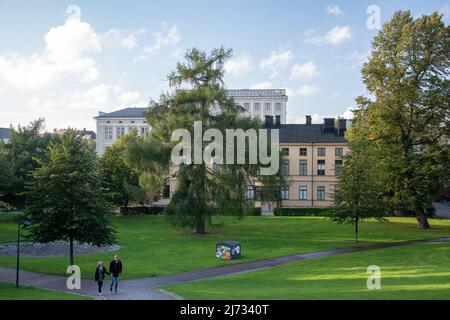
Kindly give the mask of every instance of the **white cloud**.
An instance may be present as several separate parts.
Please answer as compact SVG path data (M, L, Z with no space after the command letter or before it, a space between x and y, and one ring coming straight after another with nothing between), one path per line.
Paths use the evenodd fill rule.
M351 28L348 26L340 27L336 26L328 32L326 36L325 35L325 40L329 43L336 45L344 42L349 41L353 39Z
M342 118L350 120L353 119L353 115L351 111L351 108L347 108L342 114L322 114L316 113L310 114L312 119L312 123L315 124L322 124L324 120L324 118L336 118L334 119ZM288 116L287 119L287 123L300 124L305 124L306 122L306 115L301 115L297 116Z
M237 57L229 60L224 66L226 73L235 78L242 77L254 70L254 65L252 61L251 56L248 54L244 54L242 55Z
M273 84L272 83L268 81L263 81L265 82L258 83L251 86L250 89L271 89L273 88Z
M333 15L337 16L341 16L345 14L337 5L330 5L332 6L327 6L326 9L327 13Z
M288 96L297 97L304 97L311 96L318 92L318 88L316 86L307 84L307 85L300 86L299 88L295 90L288 88L287 87L287 92Z
M337 45L349 41L353 40L352 29L348 26L341 26L343 27L336 26L329 31L325 36L317 35L314 30L310 30L306 31L303 35L304 41L308 43L318 44L326 42L330 44Z
M159 32L154 34L155 39L155 43L151 46L145 48L135 60L135 62L143 61L158 53L163 47L167 47L174 46L182 39L179 33L176 25L173 25L168 31L164 32Z
M32 97L29 102L27 107L29 111L43 114L47 113L82 110L87 111L91 111L91 115L102 109L109 108L116 108L138 103L141 95L135 91L126 91L116 85L111 85L102 83L93 86L83 91L77 90L72 92L59 94L50 94Z
M281 51L275 51L267 58L263 59L260 63L260 68L264 70L272 72L270 77L273 78L278 75L278 72L288 67L290 63L294 58L294 54L289 50L283 50Z
M122 47L130 50L134 49L138 47L138 37L144 35L147 31L144 29L142 29L128 33L123 30L117 29L112 29L107 32L101 35L101 39L102 43L106 45Z
M353 109L351 108L347 108L341 116L342 117L346 119L352 119L354 118Z
M111 111L117 108L128 106L145 106L148 101L143 101L139 92L123 88L113 83L103 83L99 81L101 75L95 58L109 46L131 49L138 47L137 41L139 36L144 34L144 30L129 32L118 29L112 29L102 34L96 33L90 24L81 20L81 10L76 6L71 6L67 12L71 14L63 24L52 28L43 36L43 49L26 56L15 53L0 53L0 95L5 106L0 108L0 121L2 126L6 126L10 123L26 123L40 117L44 117L49 128L62 128L68 125L81 128L88 127L93 128L95 124L92 118L100 110ZM164 43L170 43L176 40L176 36L172 31ZM14 112L8 106L14 105Z
M301 65L297 64L292 67L291 72L291 78L293 79L306 78L311 78L317 76L318 74L317 68L313 61L309 61Z
M44 53L34 53L28 57L23 57L16 54L11 54L4 56L0 56L0 81L13 86L19 89L30 89L34 90L43 89L51 86L60 82L67 77L73 77L83 82L91 82L95 80L99 77L99 72L97 69L95 60L85 55L86 53L99 52L102 50L100 37L93 31L90 25L75 18L71 18L66 21L64 25L52 28L44 35L45 47Z

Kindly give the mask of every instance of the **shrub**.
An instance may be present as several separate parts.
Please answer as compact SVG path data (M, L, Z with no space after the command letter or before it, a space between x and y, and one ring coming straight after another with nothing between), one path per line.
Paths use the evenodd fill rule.
M134 206L132 207L127 207L129 208L121 207L120 210L120 214L126 216L131 216L150 215L159 215L164 213L165 211L165 207L159 206L154 206L150 207L146 206Z
M330 214L331 210L330 208L275 208L274 211L274 215L277 216L327 216Z

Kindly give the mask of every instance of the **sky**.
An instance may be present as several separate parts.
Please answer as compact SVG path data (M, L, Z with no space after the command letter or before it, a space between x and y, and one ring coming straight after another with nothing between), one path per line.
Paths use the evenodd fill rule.
M207 51L222 46L233 49L233 56L226 64L225 84L227 88L285 88L288 94L287 113L288 123L304 123L305 115L313 115L313 122L320 122L323 117L338 116L350 117L355 97L367 93L361 79L360 69L370 53L370 45L380 26L398 10L410 10L415 17L437 11L443 12L445 23L450 23L450 1L430 0L348 1L332 1L194 0L110 1L0 0L0 127L24 125L37 118L45 118L47 131L68 127L95 130L94 118L100 111L109 112L126 107L146 107L151 99L158 100L160 93L169 90L167 77L188 48L195 47Z

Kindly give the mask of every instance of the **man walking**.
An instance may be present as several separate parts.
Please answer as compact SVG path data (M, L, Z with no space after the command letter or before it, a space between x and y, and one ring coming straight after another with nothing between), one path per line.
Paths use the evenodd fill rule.
M110 288L111 293L113 289L113 285L115 287L115 291L117 294L119 276L122 272L122 263L119 259L118 255L116 255L115 254L114 259L110 264L109 271L111 274L112 278L112 282Z

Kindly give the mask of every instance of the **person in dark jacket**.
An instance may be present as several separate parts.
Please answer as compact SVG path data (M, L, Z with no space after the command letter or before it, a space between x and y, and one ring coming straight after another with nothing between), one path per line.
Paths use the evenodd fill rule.
M122 272L122 263L119 259L118 255L116 255L115 254L114 259L110 264L109 271L112 277L112 282L110 288L111 293L114 285L115 291L117 294L119 276Z
M102 290L103 282L105 278L105 274L110 274L103 265L102 261L99 261L95 272L95 280L98 284L98 292L101 297L102 293Z

